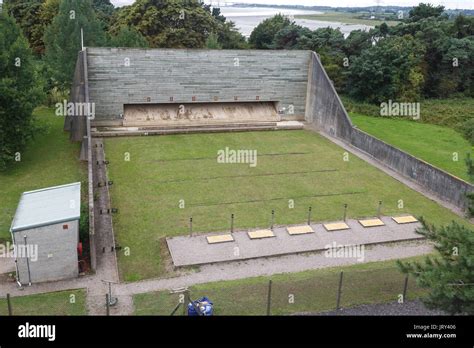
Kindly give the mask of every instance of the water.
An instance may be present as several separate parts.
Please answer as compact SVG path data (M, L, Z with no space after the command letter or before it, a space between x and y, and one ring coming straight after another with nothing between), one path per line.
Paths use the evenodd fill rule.
M292 18L292 16L306 14L320 14L324 12L316 11L288 9L270 8L264 8L226 7L221 7L221 13L229 20L235 22L236 26L244 36L249 37L253 29L262 21L275 15L276 14L281 13L288 16L294 20L296 24L306 27L312 30L329 27L334 28L339 28L346 37L351 31L360 29L367 30L374 27L370 26L357 24L347 24L340 22L333 22L316 20L300 19Z

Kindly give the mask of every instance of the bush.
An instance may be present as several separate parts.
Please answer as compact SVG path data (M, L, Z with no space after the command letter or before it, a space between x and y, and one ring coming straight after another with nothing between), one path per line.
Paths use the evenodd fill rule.
M88 240L89 236L89 213L87 205L83 204L81 206L81 214L79 222L79 237L80 241L84 241Z
M51 89L48 93L47 98L47 105L51 107L52 107L57 103L63 103L64 100L69 100L69 91L60 88L56 86Z
M473 145L474 145L474 118L470 118L462 123L461 127L459 127L464 137Z

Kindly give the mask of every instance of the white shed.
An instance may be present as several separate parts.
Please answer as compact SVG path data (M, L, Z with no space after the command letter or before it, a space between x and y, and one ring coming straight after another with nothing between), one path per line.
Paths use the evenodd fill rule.
M26 192L22 193L10 230L15 248L17 279L20 285L78 277L78 254L80 207L81 182L75 183Z

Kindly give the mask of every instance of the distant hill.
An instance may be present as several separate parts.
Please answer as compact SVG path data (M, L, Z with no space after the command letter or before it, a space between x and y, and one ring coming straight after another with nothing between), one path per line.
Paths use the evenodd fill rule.
M289 5L275 5L257 4L239 3L235 3L230 7L250 7L271 8L294 9L306 10L339 12L350 12L354 13L361 12L375 12L392 13L396 14L398 11L402 11L406 12L412 9L412 6L378 6L356 7L342 7L320 6ZM446 9L445 12L449 15L456 15L461 13L465 15L474 16L474 10L468 9Z

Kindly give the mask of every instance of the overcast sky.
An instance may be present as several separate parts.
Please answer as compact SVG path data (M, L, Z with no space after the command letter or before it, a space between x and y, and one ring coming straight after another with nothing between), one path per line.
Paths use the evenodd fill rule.
M276 4L280 5L289 4L295 5L316 6L351 7L361 7L378 5L377 4L376 0L339 0L335 1L321 0L233 0L233 2L246 3ZM414 6L421 2L428 2L434 5L442 5L448 8L456 9L454 8L473 9L474 7L474 0L380 0L380 5ZM134 0L110 0L116 6L121 6L130 4L134 2ZM205 2L209 4L210 0L207 0ZM213 3L217 3L217 0L213 0Z

